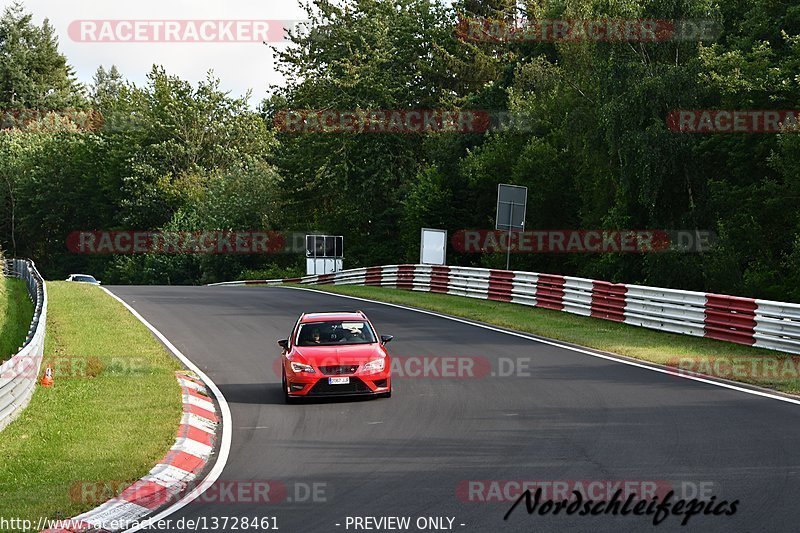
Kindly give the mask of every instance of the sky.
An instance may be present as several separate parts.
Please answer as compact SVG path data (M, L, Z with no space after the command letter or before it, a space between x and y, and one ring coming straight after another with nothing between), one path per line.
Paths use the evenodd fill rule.
M238 20L253 21L300 20L306 17L297 0L138 0L131 2L89 0L23 0L24 7L32 13L37 24L47 17L55 29L59 40L59 49L67 58L81 82L90 83L98 66L116 65L124 77L137 84L143 84L153 64L162 64L169 73L195 83L204 78L209 69L221 80L222 88L236 96L244 95L248 89L252 89L251 106L257 105L269 92L270 84L283 84L283 78L275 69L273 51L259 42L139 42L81 42L80 31L69 32L70 25L80 29L79 21L114 20L155 20L164 21L187 20ZM0 0L0 8L5 9L13 0ZM100 36L100 24L94 32L88 35Z

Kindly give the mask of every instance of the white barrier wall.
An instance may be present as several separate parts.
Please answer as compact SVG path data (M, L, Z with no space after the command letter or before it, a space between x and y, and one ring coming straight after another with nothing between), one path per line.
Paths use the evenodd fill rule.
M0 430L6 427L28 404L33 394L41 366L44 344L47 309L47 294L45 284L32 261L20 260L6 260L4 270L7 276L21 279L26 282L29 296L35 307L33 319L25 342L18 353L0 366Z
M504 301L595 317L663 331L711 338L791 353L800 354L800 304L787 303L698 292L632 285L558 275L492 269L422 265L391 265L347 270L333 274L287 279L240 281L215 284L226 285L299 283L304 284L351 284L384 286L412 290L437 292L474 298Z

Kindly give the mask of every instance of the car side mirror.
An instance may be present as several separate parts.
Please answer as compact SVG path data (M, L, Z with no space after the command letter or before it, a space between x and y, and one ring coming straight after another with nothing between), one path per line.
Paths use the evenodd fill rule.
M391 335L381 335L381 340L382 344L386 344L390 342L394 337Z
M277 343L280 346L285 349L288 349L288 345L289 343L288 339L281 339L283 340L278 340Z

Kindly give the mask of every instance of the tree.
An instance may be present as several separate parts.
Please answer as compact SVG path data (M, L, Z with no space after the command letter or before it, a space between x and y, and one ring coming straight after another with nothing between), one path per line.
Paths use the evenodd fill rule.
M82 86L77 82L72 69L67 63L66 59L58 50L58 43L53 28L46 19L40 27L32 23L32 15L24 10L23 4L17 1L6 8L0 20L0 103L0 109L16 109L57 110L83 107L85 103Z
M268 118L282 109L355 111L367 110L457 109L463 102L462 98L489 78L490 67L470 69L475 62L469 48L462 45L454 36L455 12L439 3L422 0L353 0L337 3L326 0L317 0L307 8L310 24L306 32L292 35L292 46L278 52L281 69L289 83L264 105ZM284 198L292 227L307 230L322 230L345 235L350 265L397 260L402 204L419 166L426 161L427 136L423 134L363 133L280 134L280 146L274 159L283 174Z

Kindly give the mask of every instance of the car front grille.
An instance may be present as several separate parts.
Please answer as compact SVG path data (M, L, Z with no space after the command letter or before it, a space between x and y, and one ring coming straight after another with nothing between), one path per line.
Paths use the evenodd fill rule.
M350 384L336 385L330 385L327 378L320 379L308 393L308 396L321 396L345 394L367 394L373 392L361 379L350 377Z
M320 366L319 368L322 373L326 375L343 375L354 374L358 368L358 365L339 365L337 366Z

